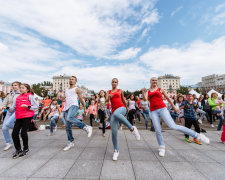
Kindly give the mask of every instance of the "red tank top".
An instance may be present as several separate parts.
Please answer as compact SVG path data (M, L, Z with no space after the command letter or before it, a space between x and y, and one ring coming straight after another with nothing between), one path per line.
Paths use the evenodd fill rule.
M165 108L166 106L164 102L163 101L162 92L161 94L160 89L159 87L156 91L152 92L149 90L148 92L148 96L150 103L150 111L153 111L161 108Z
M122 101L121 95L119 89L117 89L117 91L113 93L110 91L112 90L109 90L109 94L114 94L113 95L111 99L110 98L111 104L112 113L117 109L121 107L125 107L125 106Z

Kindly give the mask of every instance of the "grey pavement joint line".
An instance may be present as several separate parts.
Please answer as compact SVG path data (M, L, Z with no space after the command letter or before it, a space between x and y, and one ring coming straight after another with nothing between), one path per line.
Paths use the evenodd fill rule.
M145 142L154 155L158 161L162 166L165 170L171 179L173 179L170 174L164 166L162 162L160 161L158 156L156 156L156 155L153 151L149 144L147 142L145 138L143 138ZM154 134L155 134L155 133L154 132ZM155 138L156 138L156 137L155 136Z
M198 172L199 173L202 175L203 175L203 177L207 178L205 179L210 179L200 171L195 167L195 168ZM173 134L169 132L169 134L175 137L177 142L178 140L179 142L179 140L176 135ZM192 166L194 165L190 162L188 161L187 161L186 162ZM194 147L194 149L200 152L202 152L200 150ZM209 157L209 158L213 160L213 159ZM180 154L179 151L178 154ZM181 134L182 136L182 131ZM203 145L205 145L204 143ZM171 145L171 147L172 147L172 146ZM207 155L207 157L208 157L208 156ZM186 159L186 158L185 157L185 159ZM160 163L161 163L161 162L160 161Z
M130 149L128 145L126 134L125 134L123 130L124 135L126 139L127 147L128 147L129 155L132 166L133 171L135 179L136 180L136 177L134 168L133 163L130 152ZM130 130L129 129L129 131L130 131Z
M66 177L77 161L79 157L84 151L87 147L89 142L90 142L92 137L96 134L96 131L92 131L92 135L89 139L88 142L81 152L79 154L72 165L71 168L70 167L68 171L63 178L64 179L69 179L67 178ZM78 135L81 136L81 134ZM94 132L95 132L95 133L94 134ZM88 138L88 137L87 136L87 138ZM76 147L75 146L75 148L76 148Z
M109 138L110 140L109 136L110 137L111 130L110 128L110 132L108 136L107 144L104 157L101 169L99 177L99 180L101 178L101 174L102 174L103 167L106 157L107 148L109 144Z

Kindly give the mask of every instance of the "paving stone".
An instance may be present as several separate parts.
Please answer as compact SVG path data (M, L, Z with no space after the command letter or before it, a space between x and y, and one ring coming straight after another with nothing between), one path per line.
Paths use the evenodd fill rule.
M217 163L199 163L195 162L197 163L193 163L193 166L200 171L200 172L208 177L213 180L221 180L225 179L225 166L222 165Z
M1 175L3 176L10 177L28 177L34 173L45 163L48 161L44 159L26 159L20 163L9 169L5 172Z
M63 151L63 150L60 151L52 158L56 159L60 159L62 160L67 159L71 159L76 160L84 150L84 148L80 148L74 147L67 151Z
M158 180L167 180L171 179L171 178L167 172L166 172L164 168L161 164L162 163L157 162L145 161L133 161L134 170L136 178L136 180L147 180L151 179Z
M192 149L193 150L186 149L188 150L176 150L180 155L188 161L191 162L214 162L216 161L210 158L200 151Z
M91 179L99 179L103 162L102 160L77 160L73 166L65 177L66 178L75 178L86 179L84 178Z
M212 159L218 162L225 162L225 151L221 151L217 150L219 151L205 151L204 153Z
M134 140L136 141L128 141L128 147L131 148L143 148L150 149L145 141L141 140L141 141Z
M155 155L152 151L153 150L147 149L143 148L145 149L137 148L138 149L131 148L133 149L129 149L130 153L130 154L132 161L158 161L158 160Z
M19 159L5 158L1 158L0 161L0 177L2 173L7 170L11 168L20 162L24 160L23 159Z
M101 175L100 179L104 179L105 180L109 179L126 180L131 180L135 179L135 178L132 166L131 161L120 160L116 161L109 160L105 160L103 164Z
M101 148L97 147L99 148L85 148L85 149L81 154L79 157L79 160L83 159L84 160L103 160L105 155L106 148L104 147L99 147Z
M154 154L156 155L161 162L184 162L187 160L182 156L174 149L167 149L166 147L166 152L164 157L160 157L159 154L159 153L158 149L153 149Z
M189 163L185 162L162 162L162 163L166 170L172 178L174 180L197 180L206 180L207 178L200 173L194 166Z
M119 148L119 155L118 159L121 160L130 160L130 155L128 149ZM112 160L113 152L114 152L113 148L109 148L109 146L106 150L105 159L108 160Z
M54 148L55 147L51 148L53 147L47 147L49 148L44 148L40 149L40 151L35 152L37 153L31 154L30 158L35 159L49 159L53 157L60 149Z
M75 160L71 160L65 159L64 160L58 159L53 159L49 161L33 175L31 176L34 177L38 177L42 178L49 177L53 178L54 177L59 178L63 178L65 176L72 166L74 164Z

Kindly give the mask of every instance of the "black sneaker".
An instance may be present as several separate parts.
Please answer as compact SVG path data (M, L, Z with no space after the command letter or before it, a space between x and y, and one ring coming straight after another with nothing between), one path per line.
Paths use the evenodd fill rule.
M12 158L15 159L21 156L22 153L23 155L23 151L21 150L16 150L18 151L14 152Z
M29 152L29 148L28 148L24 150L25 155Z
M19 158L21 158L27 154L23 151L19 154Z

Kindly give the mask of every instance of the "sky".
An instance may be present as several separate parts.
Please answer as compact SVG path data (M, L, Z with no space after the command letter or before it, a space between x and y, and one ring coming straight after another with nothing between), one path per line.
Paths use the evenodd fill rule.
M52 81L52 76L64 74L77 76L79 85L83 85L96 91L103 89L108 90L111 86L111 79L115 77L119 79L119 88L132 91L138 90L144 87L149 87L149 78L166 74L172 74L181 77L181 85L193 85L200 81L202 76L213 74L224 74L225 64L225 2L220 0L169 0L76 0L40 0L36 1L32 0L0 0L0 80L11 82L18 80L25 83L36 83L44 81Z

